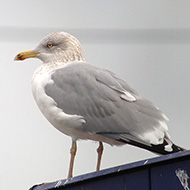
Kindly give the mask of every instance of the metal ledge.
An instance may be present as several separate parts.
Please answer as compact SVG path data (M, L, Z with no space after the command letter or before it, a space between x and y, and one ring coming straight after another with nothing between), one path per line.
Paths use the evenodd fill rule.
M33 186L30 190L48 190L52 189L67 190L101 190L99 189L108 190L157 190L190 190L190 151L184 151L177 153L171 154L155 158L141 161L116 167L111 168L79 176L73 178L67 179L62 180L51 183L38 185Z

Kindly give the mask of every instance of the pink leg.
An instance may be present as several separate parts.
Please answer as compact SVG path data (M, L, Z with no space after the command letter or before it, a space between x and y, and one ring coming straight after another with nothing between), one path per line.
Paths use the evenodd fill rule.
M72 146L70 150L71 157L70 161L70 165L69 169L68 178L74 177L73 176L73 171L74 161L77 149L77 146L76 141L72 141Z
M100 166L102 157L103 149L103 143L101 142L99 142L99 147L97 148L98 158L96 171L99 171L100 170Z

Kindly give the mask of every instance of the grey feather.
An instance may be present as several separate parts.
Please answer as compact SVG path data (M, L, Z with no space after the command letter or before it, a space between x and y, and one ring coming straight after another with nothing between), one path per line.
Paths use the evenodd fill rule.
M45 86L45 91L47 95L54 99L57 104L57 107L61 109L68 114L75 114L83 116L86 122L81 130L88 132L100 134L116 140L122 139L126 140L131 138L132 140L136 139L136 141L141 142L138 135L153 131L160 125L159 122L165 120L161 111L156 108L152 103L145 99L140 98L137 92L134 90L124 81L111 72L86 63L81 63L70 63L66 67L55 70L55 72L50 76L54 83L50 83ZM130 101L128 98L122 98L123 92L129 93L134 99Z

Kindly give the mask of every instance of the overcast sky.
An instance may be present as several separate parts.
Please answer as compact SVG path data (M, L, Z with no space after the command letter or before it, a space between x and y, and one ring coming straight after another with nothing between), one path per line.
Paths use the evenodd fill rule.
M67 177L70 154L71 139L58 131L48 122L40 112L32 96L31 89L31 80L34 70L41 64L40 60L30 59L23 62L13 62L14 56L20 51L34 48L43 37L54 31L66 31L75 35L81 41L87 62L111 70L123 78L144 97L155 103L169 118L169 132L174 142L182 147L189 148L190 144L189 136L190 132L190 96L190 75L190 1L182 0L153 1L149 0L138 1L134 0L107 0L101 1L93 0L89 1L85 0L40 1L18 1L0 1L0 48L1 52L0 87L1 94L0 103L0 119L1 123L0 144L0 189L10 190L15 189L27 189L35 184L63 179ZM155 157L156 155L144 150L130 146L116 147L105 145L102 163L102 169L133 162L139 160ZM90 141L80 141L78 145L78 150L74 170L74 176L95 171L97 157L96 150L98 144Z

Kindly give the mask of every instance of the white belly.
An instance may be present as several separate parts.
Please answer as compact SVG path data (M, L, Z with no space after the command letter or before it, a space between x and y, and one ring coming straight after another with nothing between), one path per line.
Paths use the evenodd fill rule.
M83 124L85 121L82 116L76 115L70 115L65 113L60 109L56 106L56 102L50 97L46 95L45 90L45 85L48 83L54 83L51 79L51 73L54 71L47 72L43 72L43 67L41 66L42 67L38 68L34 74L32 81L32 92L35 100L40 110L53 126L63 133L72 137L73 139L77 139L82 137L84 135L80 134L79 134Z

